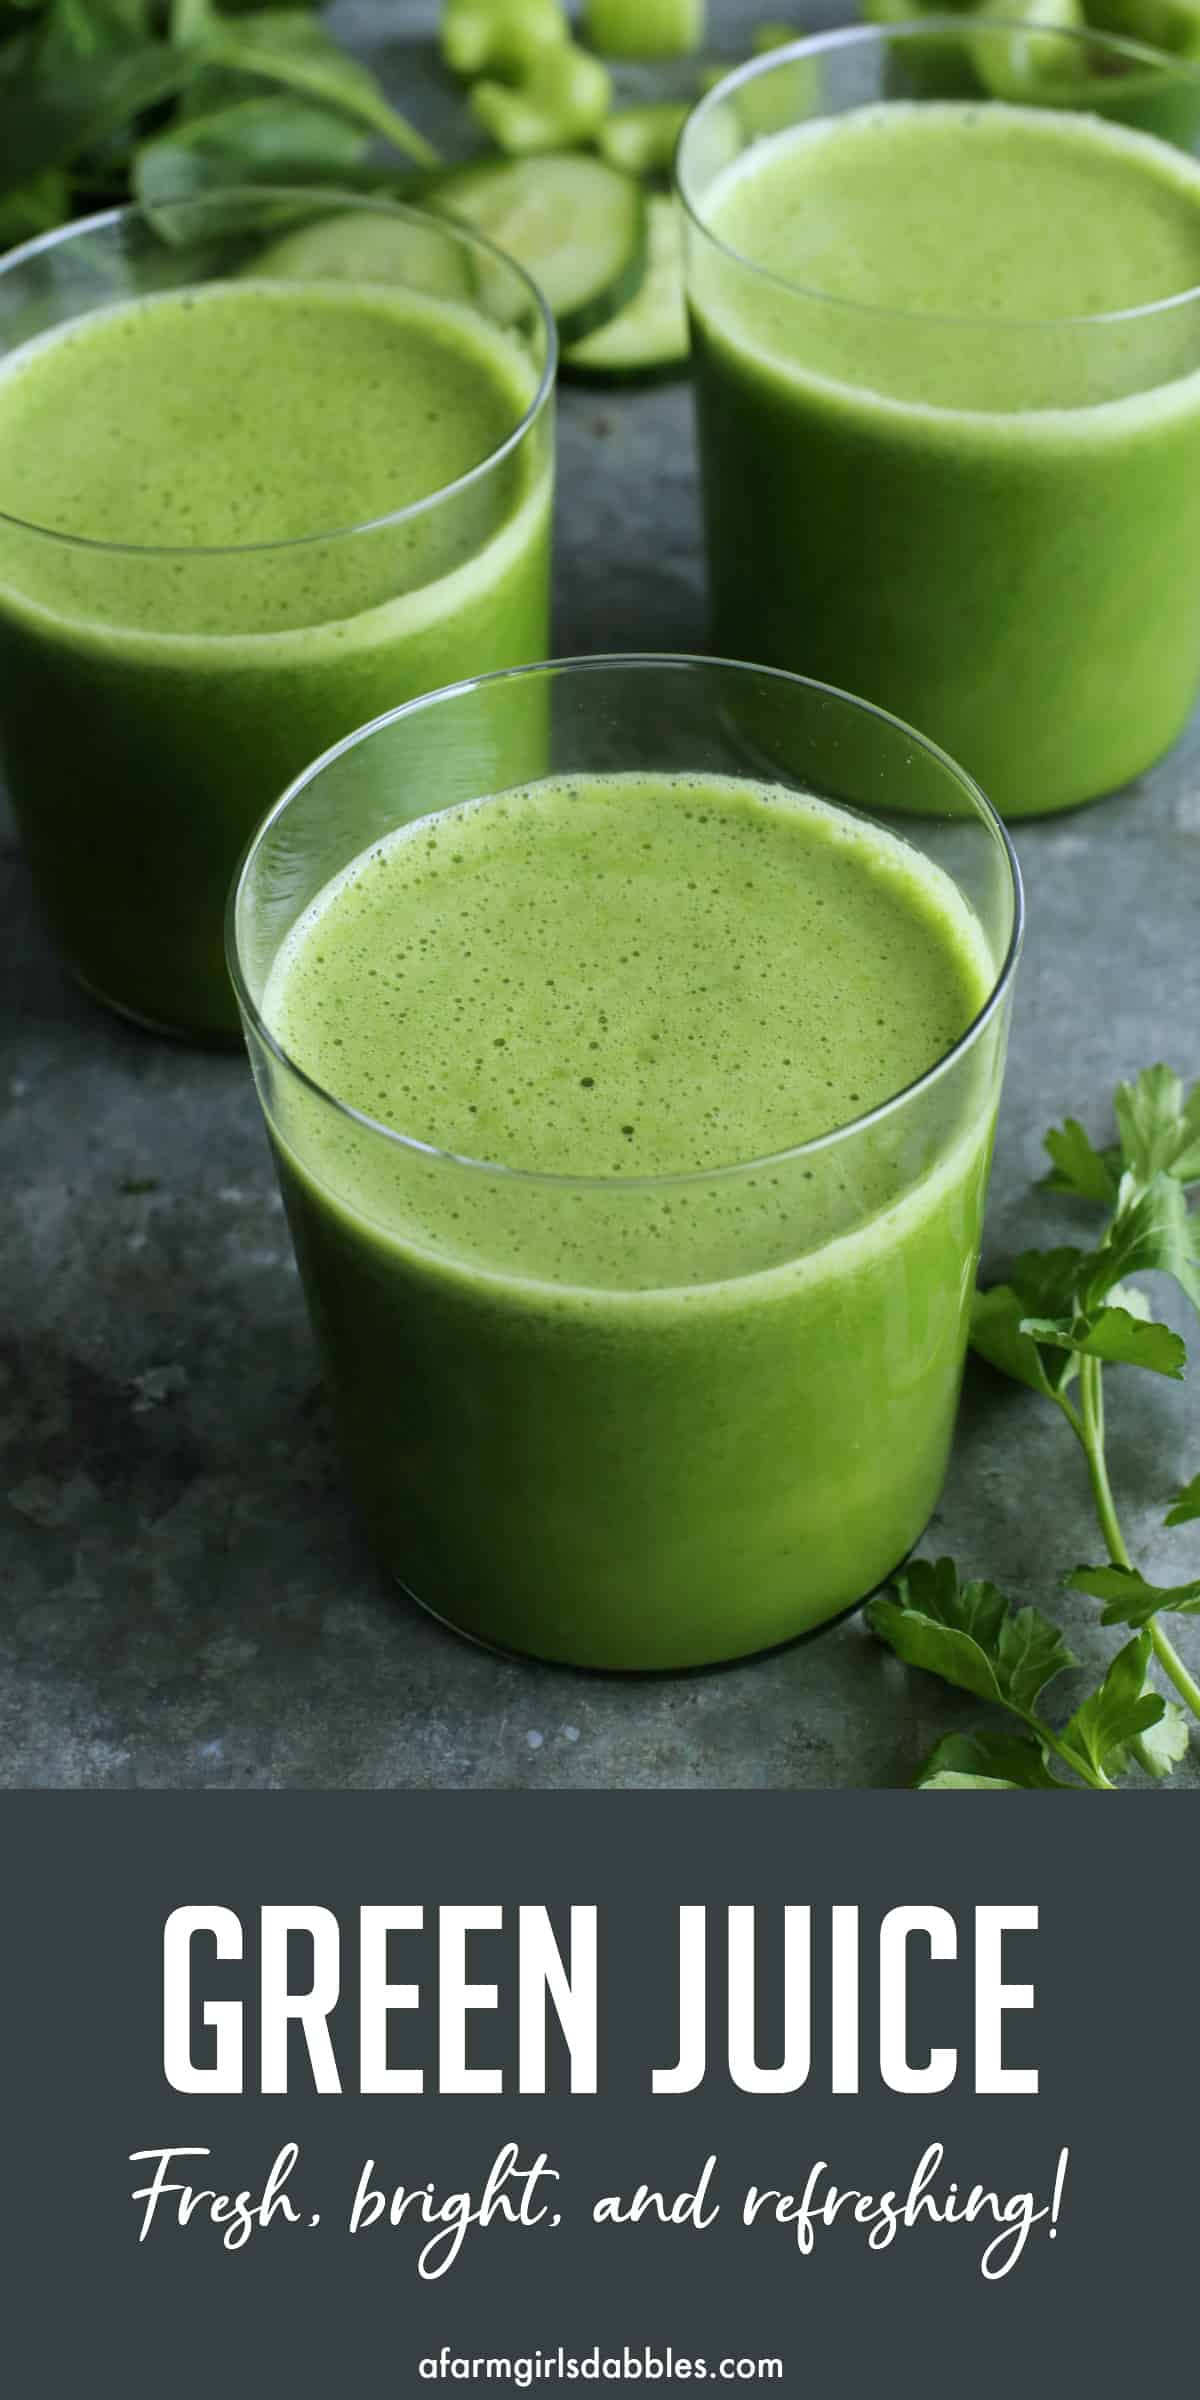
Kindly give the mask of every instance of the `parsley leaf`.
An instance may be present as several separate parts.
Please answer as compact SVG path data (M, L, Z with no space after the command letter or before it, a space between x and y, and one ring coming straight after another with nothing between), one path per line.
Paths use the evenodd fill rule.
M1007 1281L975 1293L970 1332L971 1347L998 1370L1051 1398L1065 1389L1077 1372L1073 1356L1044 1358L1024 1328L1027 1320L1036 1318L1057 1323L1076 1314L1078 1289L1089 1264L1087 1253L1068 1247L1045 1252L1025 1251L1014 1263Z
M1146 1070L1132 1083L1120 1084L1113 1103L1125 1167L1142 1183L1149 1183L1160 1174L1169 1174L1184 1184L1200 1180L1200 1082L1185 1096L1182 1079L1163 1064Z
M1106 1788L1135 1763L1155 1778L1170 1774L1189 1747L1189 1718L1144 1680L1152 1653L1195 1719L1200 1719L1200 1686L1159 1621L1164 1612L1200 1616L1200 1581L1154 1586L1133 1567L1114 1498L1105 1447L1104 1366L1128 1363L1176 1381L1186 1372L1187 1345L1129 1278L1154 1272L1169 1274L1200 1314L1200 1250L1184 1187L1200 1180L1200 1081L1186 1091L1180 1076L1160 1064L1119 1087L1113 1100L1120 1144L1100 1150L1073 1116L1044 1137L1052 1168L1045 1185L1103 1208L1107 1217L1094 1250L1069 1247L1021 1253L1003 1282L975 1294L970 1333L973 1350L999 1371L1054 1402L1086 1455L1093 1499L1110 1564L1076 1567L1067 1586L1103 1602L1102 1622L1135 1629L1099 1685L1060 1730L1037 1715L1038 1693L1062 1668L1075 1663L1057 1630L1035 1608L1016 1609L988 1582L961 1582L952 1561L918 1562L866 1611L870 1625L906 1661L1010 1710L1026 1730L952 1737L935 1749L917 1777L921 1789L1061 1788L1054 1761L1092 1788ZM1168 1527L1200 1520L1199 1473L1178 1494L1165 1514Z
M1022 1329L1027 1319L1026 1304L1010 1285L1002 1284L976 1291L972 1306L970 1338L971 1349L997 1370L1049 1398L1061 1384L1063 1368L1070 1368L1072 1361L1058 1362L1059 1386L1055 1386L1034 1342Z
M1093 1264L1092 1255L1074 1247L1062 1247L1046 1251L1029 1250L1019 1255L1010 1271L1009 1282L1025 1303L1027 1314L1057 1319L1072 1312L1077 1303L1079 1293Z
M1076 1119L1068 1118L1062 1127L1053 1129L1044 1137L1044 1146L1052 1162L1052 1172L1043 1179L1045 1188L1089 1200L1107 1209L1115 1206L1122 1155L1119 1151L1098 1152Z
M1143 1191L1130 1173L1122 1179L1115 1218L1092 1262L1081 1293L1085 1308L1098 1305L1127 1274L1140 1271L1162 1271L1172 1277L1200 1312L1200 1273L1184 1189L1170 1173L1158 1171Z
M967 1773L951 1770L943 1770L930 1775L921 1775L916 1779L915 1788L921 1790L964 1790L1009 1791L1024 1788L1011 1779Z
M1158 1779L1168 1776L1187 1754L1190 1740L1189 1724L1186 1714L1176 1702L1166 1701L1163 1715L1156 1724L1133 1738L1129 1745L1130 1751L1146 1772Z
M1200 1519L1200 1474L1196 1474L1182 1489L1168 1511L1164 1521L1169 1528Z
M1101 1622L1142 1627L1160 1610L1181 1614L1200 1614L1200 1578L1177 1586L1161 1586L1150 1583L1135 1569L1112 1564L1100 1566L1079 1565L1066 1579L1066 1587L1106 1602Z
M867 1607L868 1624L903 1660L1009 1710L1028 1729L1019 1734L988 1729L947 1737L930 1753L916 1780L920 1789L1070 1789L1049 1768L1052 1754L1091 1788L1107 1788L1136 1761L1155 1777L1169 1774L1188 1745L1183 1714L1144 1682L1153 1645L1150 1631L1139 1631L1117 1654L1102 1681L1058 1731L1035 1712L1039 1693L1065 1668L1077 1664L1057 1628L1034 1608L1015 1609L989 1581L961 1581L953 1560L916 1561L895 1582L895 1596L882 1595Z
M1058 1738L1063 1755L1103 1777L1126 1772L1128 1767L1127 1749L1133 1740L1164 1718L1166 1705L1161 1695L1145 1689L1145 1675L1151 1652L1150 1635L1143 1631L1126 1644L1114 1658L1100 1687L1075 1711Z
M1042 1745L1030 1736L1004 1731L979 1730L968 1734L951 1734L934 1746L915 1780L918 1789L973 1788L1058 1790L1068 1788L1048 1770Z
M1076 1662L1057 1628L1031 1606L1015 1611L995 1585L983 1580L961 1582L952 1559L914 1562L894 1581L895 1599L883 1595L869 1604L867 1615L872 1630L908 1664L926 1669L946 1681L1028 1718L1044 1685Z
M1187 1354L1183 1339L1167 1326L1135 1314L1125 1305L1100 1307L1093 1315L1080 1314L1069 1321L1023 1318L1020 1332L1036 1343L1113 1363L1130 1364L1176 1379L1183 1379Z

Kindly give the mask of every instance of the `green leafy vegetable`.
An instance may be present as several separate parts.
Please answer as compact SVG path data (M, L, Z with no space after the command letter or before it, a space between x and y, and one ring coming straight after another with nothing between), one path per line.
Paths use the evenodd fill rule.
M347 115L422 164L436 164L436 152L387 101L375 77L364 65L348 56L308 13L299 9L257 9L230 19L210 7L206 26L199 36L199 48L207 64L285 87Z
M0 202L0 248L16 244L49 230L62 221L69 212L70 188L65 173L56 169L48 169L17 191L9 192Z
M1200 1082L1186 1096L1181 1078L1163 1064L1144 1071L1134 1083L1121 1083L1114 1097L1114 1109L1125 1167L1141 1181L1148 1184L1160 1173L1170 1174L1182 1183L1200 1181Z
M922 1788L1043 1788L1053 1757L1086 1784L1105 1789L1135 1764L1154 1777L1169 1775L1188 1748L1188 1712L1200 1720L1200 1687L1166 1634L1165 1616L1200 1616L1200 1577L1156 1585L1140 1574L1129 1554L1114 1501L1105 1447L1104 1367L1132 1365L1178 1382L1186 1370L1184 1338L1154 1316L1145 1293L1126 1279L1138 1273L1166 1273L1200 1312L1200 1259L1185 1187L1200 1180L1200 1089L1161 1064L1120 1085L1113 1099L1118 1143L1098 1148L1075 1116L1046 1135L1050 1189L1105 1210L1097 1243L1021 1254L1004 1282L976 1292L970 1346L995 1370L1054 1404L1083 1450L1108 1562L1075 1568L1066 1587L1102 1601L1102 1623L1135 1629L1098 1687L1057 1731L1036 1713L1041 1687L1072 1660L1052 1625L1035 1610L1011 1608L991 1583L961 1581L952 1561L914 1566L867 1612L873 1628L903 1659L1022 1718L1026 1730L1014 1740L985 1731L940 1745L917 1778ZM1200 1520L1200 1473L1166 1511L1168 1527ZM1166 1672L1185 1708L1146 1685L1152 1658Z
M1175 1071L1161 1064L1118 1086L1113 1103L1119 1136L1118 1145L1098 1151L1074 1117L1045 1136L1045 1147L1053 1163L1046 1187L1091 1201L1111 1211L1112 1223L1091 1262L1089 1289L1099 1299L1121 1275L1142 1268L1161 1269L1176 1276L1195 1305L1199 1305L1195 1251L1188 1226L1182 1187L1200 1179L1200 1082L1188 1094Z
M916 1779L916 1788L927 1790L981 1790L1000 1791L1022 1789L1019 1783L1001 1778L969 1774L946 1770L930 1775L922 1775Z
M1188 1752L1190 1739L1188 1719L1183 1709L1175 1701L1166 1701L1162 1718L1134 1738L1129 1745L1131 1756L1152 1777L1159 1779L1169 1776Z
M1163 1324L1143 1319L1124 1306L1103 1306L1090 1316L1080 1315L1068 1321L1025 1318L1021 1330L1032 1342L1117 1364L1131 1364L1179 1380L1184 1376L1187 1352L1182 1338Z
M148 208L208 194L231 183L347 181L364 157L371 139L363 128L329 110L299 98L283 96L246 100L194 118L139 146L133 182L138 199Z
M977 1734L956 1747L941 1743L917 1779L922 1788L1044 1788L1055 1783L1046 1761L1052 1753L1089 1788L1104 1789L1129 1768L1129 1745L1161 1721L1167 1709L1161 1694L1144 1689L1151 1644L1149 1634L1136 1635L1115 1658L1101 1684L1057 1731L1038 1711L1037 1702L1049 1682L1077 1663L1056 1626L1033 1607L1015 1608L993 1584L983 1581L962 1582L951 1559L916 1562L894 1582L895 1595L871 1602L867 1614L872 1630L906 1662L1011 1712L1028 1730L1023 1739Z
M155 41L118 50L100 58L85 58L49 76L39 55L31 58L28 74L0 84L0 196L18 192L51 171L68 165L157 104L177 98L199 70L196 55Z
M406 161L432 165L436 153L387 98L371 71L344 52L308 9L294 5L243 7L230 0L24 0L19 19L11 10L0 16L0 245L46 230L101 198L178 199L240 181L346 180L388 191L398 184L395 160L374 162L371 146L385 142Z
M1160 1694L1144 1689L1151 1648L1149 1634L1139 1634L1126 1644L1113 1660L1100 1687L1073 1714L1059 1737L1059 1751L1084 1775L1089 1767L1098 1778L1126 1771L1128 1760L1126 1754L1129 1743L1159 1722L1165 1713L1165 1702Z
M1034 1320L1029 1316L1026 1302L1010 1283L975 1292L972 1309L971 1343L974 1350L1000 1372L1049 1398L1053 1396L1055 1384L1074 1363L1068 1360L1059 1361L1051 1372L1043 1361L1034 1339L1023 1329Z
M1158 1586L1147 1581L1134 1568L1111 1564L1104 1566L1079 1566L1065 1579L1068 1588L1105 1601L1102 1623L1118 1623L1141 1627L1159 1610L1182 1614L1200 1614L1200 1577L1176 1586Z
M1197 1259L1185 1192L1170 1172L1158 1171L1143 1189L1132 1171L1122 1178L1116 1212L1103 1242L1093 1256L1090 1273L1084 1285L1085 1303L1097 1304L1126 1275L1141 1271L1160 1271L1172 1276L1196 1309L1200 1311L1200 1263Z
M1200 1519L1200 1474L1196 1474L1181 1491L1164 1518L1166 1525L1171 1527Z
M1044 1180L1047 1188L1076 1195L1104 1207L1116 1205L1121 1160L1119 1151L1098 1152L1077 1120L1069 1117L1062 1127L1053 1129L1045 1135L1044 1146L1052 1162L1052 1171Z
M1075 1247L1062 1247L1047 1251L1027 1250L1016 1259L1009 1279L1024 1303L1028 1314L1055 1319L1072 1313L1078 1305L1087 1266L1087 1254Z
M947 1736L934 1747L915 1780L918 1788L982 1788L1055 1790L1069 1788L1050 1772L1043 1745L1031 1735L1004 1730L985 1730Z
M895 1599L883 1597L869 1604L869 1624L908 1664L923 1667L964 1690L1026 1715L1047 1682L1075 1662L1056 1628L1031 1607L1015 1613L997 1586L980 1580L961 1583L954 1562L946 1557L934 1563L919 1560L895 1580Z

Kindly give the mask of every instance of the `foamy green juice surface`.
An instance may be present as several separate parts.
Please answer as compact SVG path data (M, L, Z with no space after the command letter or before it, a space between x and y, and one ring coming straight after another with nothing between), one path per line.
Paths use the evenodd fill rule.
M1010 816L1089 799L1139 773L1180 731L1200 676L1200 302L1177 299L1200 286L1200 164L1155 138L1083 114L992 104L880 102L769 137L716 176L701 209L721 249L693 234L691 271L701 433L718 648L822 676L888 706L950 749Z
M759 1649L820 1621L868 1591L916 1539L940 1486L957 1401L995 1084L982 1063L947 1070L944 1094L823 1148L793 1152L880 1106L952 1050L988 995L998 966L957 888L916 850L826 804L735 780L618 776L535 785L418 820L363 855L313 902L284 944L262 999L265 1022L284 1051L340 1108L281 1078L270 1108L292 1225L356 1483L383 1554L419 1598L481 1638L582 1664L676 1666Z
M42 898L65 953L91 988L148 1020L202 1033L232 1032L236 1018L222 958L223 902L239 852L263 809L319 750L384 708L462 674L540 656L546 647L549 445L539 438L433 511L395 522L396 514L457 482L503 447L533 397L535 375L517 342L465 304L377 286L246 278L108 306L24 345L0 369L0 508L47 532L0 526L0 708L10 780Z

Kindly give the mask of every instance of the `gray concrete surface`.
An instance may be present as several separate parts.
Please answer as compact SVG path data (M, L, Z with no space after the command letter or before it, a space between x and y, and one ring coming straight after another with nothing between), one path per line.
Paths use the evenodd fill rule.
M190 1054L142 1035L93 1008L61 975L35 919L26 872L9 833L0 869L0 1786L806 1787L902 1783L938 1734L981 1713L892 1662L856 1619L769 1661L684 1679L631 1683L502 1663L467 1648L405 1605L372 1563L344 1501L298 1289L247 1070L240 1058ZM1142 785L1079 816L1019 831L1031 916L987 1234L990 1271L1017 1247L1071 1237L1071 1212L1031 1193L1043 1128L1072 1110L1101 1133L1115 1080L1161 1057L1200 1073L1200 718L1188 738ZM562 395L557 638L559 652L705 645L689 395L676 388L613 398L573 390ZM972 1371L949 1486L926 1543L1056 1610L1085 1661L1105 1654L1092 1605L1055 1595L1054 1574L1096 1550L1082 1468L1068 1434L1031 1397ZM1200 1410L1193 1392L1129 1374L1113 1380L1111 1453L1116 1484L1149 1571L1200 1567L1200 1531L1156 1532L1167 1498L1200 1464ZM397 94L410 85L393 33L381 54ZM342 20L368 32L384 9L341 0ZM1200 1671L1200 1621L1179 1644ZM1200 1741L1177 1783L1200 1786Z

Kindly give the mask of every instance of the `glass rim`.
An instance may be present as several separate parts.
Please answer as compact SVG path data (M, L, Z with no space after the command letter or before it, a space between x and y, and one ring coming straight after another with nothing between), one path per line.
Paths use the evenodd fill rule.
M453 1168L527 1186L552 1189L648 1190L705 1185L825 1152L896 1115L944 1077L975 1046L1009 994L1022 948L1026 917L1023 881L1015 848L1001 817L976 780L938 745L886 709L820 680L749 662L694 653L616 652L580 655L531 663L459 680L386 711L332 745L295 778L256 827L236 869L225 911L226 961L238 1004L249 1028L274 1059L310 1093L356 1127L411 1154ZM301 795L344 755L403 720L486 687L516 680L616 670L665 672L714 670L737 677L751 675L830 699L905 737L951 776L999 847L1006 866L1013 918L1004 957L993 973L987 995L952 1046L909 1084L843 1124L780 1150L731 1161L720 1166L631 1176L526 1169L453 1151L387 1124L342 1099L299 1065L268 1026L243 974L239 942L241 904L256 857L276 825Z
M0 524L20 533L97 554L147 559L244 558L355 538L409 522L454 499L485 478L519 448L540 417L553 390L559 360L556 322L540 289L523 265L472 226L386 195L356 193L336 186L263 184L233 184L218 191L162 204L172 210L200 211L250 199L317 200L403 218L438 231L499 261L523 285L535 308L545 340L545 356L535 390L517 422L503 440L463 473L424 497L366 520L267 541L227 544L141 544L100 539L45 526L0 508ZM31 238L0 257L0 281L28 262L81 237L132 222L151 225L154 212L135 202L90 214ZM19 344L0 364L0 379L25 345Z
M1190 60L1129 38L1084 27L1039 27L998 16L975 17L970 12L931 14L891 24L861 23L812 33L733 68L695 103L679 132L673 159L673 186L686 217L705 241L744 271L789 294L877 321L972 329L985 327L996 336L1073 328L1125 327L1200 301L1200 281L1176 293L1116 310L1033 318L1005 317L894 307L884 303L860 301L824 291L766 267L719 237L705 216L701 202L690 194L685 177L685 152L705 115L743 87L815 54L868 44L887 45L897 40L967 38L993 32L1036 41L1054 40L1125 57L1136 65L1195 84L1200 90L1200 55ZM1010 102L988 94L979 105L1037 106L1037 102Z

